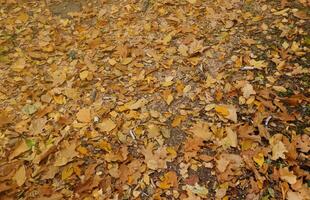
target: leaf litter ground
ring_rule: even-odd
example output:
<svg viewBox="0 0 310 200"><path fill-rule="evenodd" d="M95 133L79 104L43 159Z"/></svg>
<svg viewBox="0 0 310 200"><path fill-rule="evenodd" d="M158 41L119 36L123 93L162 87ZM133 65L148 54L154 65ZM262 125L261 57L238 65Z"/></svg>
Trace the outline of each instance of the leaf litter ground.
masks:
<svg viewBox="0 0 310 200"><path fill-rule="evenodd" d="M191 0L155 0L47 1L26 1L6 0L0 2L0 145L0 199L181 199L185 200L216 199L276 199L299 200L309 199L309 137L310 131L309 76L309 4L307 0L285 1L219 0L213 1Z"/></svg>

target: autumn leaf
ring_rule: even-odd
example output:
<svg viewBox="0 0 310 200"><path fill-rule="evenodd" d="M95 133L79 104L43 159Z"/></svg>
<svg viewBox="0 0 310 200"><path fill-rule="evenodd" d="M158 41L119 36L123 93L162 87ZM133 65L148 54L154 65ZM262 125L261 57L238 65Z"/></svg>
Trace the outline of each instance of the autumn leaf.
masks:
<svg viewBox="0 0 310 200"><path fill-rule="evenodd" d="M288 167L284 167L286 168L281 168L279 169L280 177L283 180L287 182L292 185L293 183L294 185L297 181L297 176L293 174L295 173L289 171Z"/></svg>
<svg viewBox="0 0 310 200"><path fill-rule="evenodd" d="M200 121L193 125L193 126L190 130L194 135L195 136L207 141L211 139L213 135L209 128L208 124L205 122Z"/></svg>
<svg viewBox="0 0 310 200"><path fill-rule="evenodd" d="M215 111L224 117L231 120L236 123L237 121L237 113L235 107L231 105L216 105L215 107Z"/></svg>
<svg viewBox="0 0 310 200"><path fill-rule="evenodd" d="M247 99L248 98L252 95L255 95L256 93L254 90L252 85L248 83L247 82L241 90L243 92L243 96Z"/></svg>
<svg viewBox="0 0 310 200"><path fill-rule="evenodd" d="M12 179L15 181L16 181L17 185L20 186L21 186L25 183L26 179L26 170L24 165L22 165L15 173L15 174Z"/></svg>
<svg viewBox="0 0 310 200"><path fill-rule="evenodd" d="M105 118L107 119L103 119L102 122L97 125L100 130L104 132L109 132L116 128L116 125L114 121L109 118Z"/></svg>
<svg viewBox="0 0 310 200"><path fill-rule="evenodd" d="M164 189L168 189L172 187L176 188L178 187L178 183L177 176L176 172L172 171L168 171L170 172L167 172L164 176L162 180L159 184L159 188Z"/></svg>
<svg viewBox="0 0 310 200"><path fill-rule="evenodd" d="M56 159L54 163L54 166L62 166L67 164L67 163L72 161L74 157L75 157L79 154L75 151L76 145L77 147L76 141L73 141L71 144L67 142L65 142L65 147L60 151L56 154Z"/></svg>
<svg viewBox="0 0 310 200"><path fill-rule="evenodd" d="M91 113L90 109L86 108L81 108L83 109L80 109L76 115L78 121L82 122L87 123L91 122Z"/></svg>
<svg viewBox="0 0 310 200"><path fill-rule="evenodd" d="M272 154L271 158L272 160L276 160L280 158L286 159L284 158L286 158L284 153L288 152L288 151L285 146L281 140L281 135L279 134L277 135L275 135L271 138L270 138L269 142L271 146L272 150Z"/></svg>
<svg viewBox="0 0 310 200"><path fill-rule="evenodd" d="M30 150L30 148L27 144L25 140L22 140L18 145L9 156L10 161L11 160L23 153L29 150Z"/></svg>

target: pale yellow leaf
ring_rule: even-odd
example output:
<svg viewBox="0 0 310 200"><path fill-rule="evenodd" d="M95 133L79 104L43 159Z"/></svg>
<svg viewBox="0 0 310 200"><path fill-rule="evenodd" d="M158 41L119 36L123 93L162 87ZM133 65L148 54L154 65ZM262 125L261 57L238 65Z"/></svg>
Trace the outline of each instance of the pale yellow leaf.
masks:
<svg viewBox="0 0 310 200"><path fill-rule="evenodd" d="M116 123L112 120L109 118L105 118L107 119L103 119L101 123L98 124L98 128L102 131L105 132L109 132L113 130L116 126Z"/></svg>
<svg viewBox="0 0 310 200"><path fill-rule="evenodd" d="M26 179L26 170L24 165L22 165L16 172L14 176L12 178L15 182L16 180L16 182L19 187L23 185L25 183Z"/></svg>

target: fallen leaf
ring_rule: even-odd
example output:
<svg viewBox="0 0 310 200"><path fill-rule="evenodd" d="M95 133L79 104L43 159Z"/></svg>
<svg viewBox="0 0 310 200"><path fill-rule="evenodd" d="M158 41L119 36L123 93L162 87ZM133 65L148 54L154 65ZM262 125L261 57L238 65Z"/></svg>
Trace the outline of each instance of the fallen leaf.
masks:
<svg viewBox="0 0 310 200"><path fill-rule="evenodd" d="M80 109L76 115L78 121L82 122L87 123L91 122L91 113L90 109L86 108L81 108L83 109Z"/></svg>
<svg viewBox="0 0 310 200"><path fill-rule="evenodd" d="M186 1L192 4L194 4L198 1L196 0L188 0Z"/></svg>
<svg viewBox="0 0 310 200"><path fill-rule="evenodd" d="M12 178L15 182L16 180L16 182L19 187L23 185L25 183L26 179L26 170L24 165L22 165L16 172L14 176Z"/></svg>
<svg viewBox="0 0 310 200"><path fill-rule="evenodd" d="M27 144L25 141L26 140L22 140L18 145L9 156L9 160L11 160L23 153L31 149L29 147Z"/></svg>
<svg viewBox="0 0 310 200"><path fill-rule="evenodd" d="M262 167L264 163L265 162L263 153L259 153L253 157L253 160L257 163L259 167Z"/></svg>
<svg viewBox="0 0 310 200"><path fill-rule="evenodd" d="M284 158L286 158L284 153L288 152L285 146L281 140L280 139L279 135L275 135L271 138L270 138L269 142L271 146L272 150L272 154L271 158L272 160L276 160L280 158L286 159Z"/></svg>
<svg viewBox="0 0 310 200"><path fill-rule="evenodd" d="M178 50L180 54L180 55L184 56L188 56L188 52L187 54L188 50L188 47L185 45L181 44L178 48Z"/></svg>
<svg viewBox="0 0 310 200"><path fill-rule="evenodd" d="M256 93L254 90L252 85L248 83L247 82L241 90L243 92L243 96L247 99L248 98L252 95L255 95Z"/></svg>
<svg viewBox="0 0 310 200"><path fill-rule="evenodd" d="M54 163L54 166L62 166L67 164L67 163L72 161L74 157L75 157L79 154L75 151L76 145L77 147L76 141L73 141L70 145L67 141L65 143L65 147L60 151L58 153L57 152L55 157L56 159Z"/></svg>
<svg viewBox="0 0 310 200"><path fill-rule="evenodd" d="M26 64L26 62L24 58L19 58L11 67L12 70L16 72L20 72L25 68Z"/></svg>
<svg viewBox="0 0 310 200"><path fill-rule="evenodd" d="M153 124L151 124L147 126L148 130L148 136L149 138L153 138L158 137L161 133L160 129L157 125Z"/></svg>
<svg viewBox="0 0 310 200"><path fill-rule="evenodd" d="M305 198L303 198L303 196L298 192L294 192L291 190L290 189L287 193L287 198L285 199L290 200L305 200Z"/></svg>
<svg viewBox="0 0 310 200"><path fill-rule="evenodd" d="M102 122L97 125L100 130L100 131L105 132L109 132L113 130L115 127L116 129L116 125L114 121L109 118L105 118L107 119L103 119Z"/></svg>
<svg viewBox="0 0 310 200"><path fill-rule="evenodd" d="M71 178L71 174L72 175L74 171L72 166L71 165L63 169L62 173L61 174L61 179L63 180L67 180L70 176Z"/></svg>
<svg viewBox="0 0 310 200"><path fill-rule="evenodd" d="M159 184L159 188L164 189L168 189L172 187L176 188L178 187L178 183L177 176L176 172L172 171L168 171L170 172L167 172L164 176L162 180Z"/></svg>
<svg viewBox="0 0 310 200"><path fill-rule="evenodd" d="M230 127L226 127L226 132L227 136L220 141L221 145L227 148L228 147L235 147L233 148L237 147L238 143L237 136L236 132L231 129Z"/></svg>
<svg viewBox="0 0 310 200"><path fill-rule="evenodd" d="M293 174L295 173L289 171L288 167L284 167L286 168L280 168L279 171L280 177L282 180L287 182L292 185L293 183L294 185L297 181L297 176Z"/></svg>
<svg viewBox="0 0 310 200"><path fill-rule="evenodd" d="M235 107L231 105L216 105L215 107L215 111L220 114L224 117L231 120L236 123L237 123L237 114L236 110L237 111Z"/></svg>
<svg viewBox="0 0 310 200"><path fill-rule="evenodd" d="M208 124L205 122L200 121L193 125L193 126L190 130L194 135L195 136L200 138L206 141L210 140L211 139L213 135L209 128Z"/></svg>

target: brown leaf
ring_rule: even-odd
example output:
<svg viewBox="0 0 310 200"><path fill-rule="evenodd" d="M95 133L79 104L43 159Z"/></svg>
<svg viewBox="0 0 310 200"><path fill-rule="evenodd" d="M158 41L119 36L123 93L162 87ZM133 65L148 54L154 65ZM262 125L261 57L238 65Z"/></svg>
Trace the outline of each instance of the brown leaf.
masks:
<svg viewBox="0 0 310 200"><path fill-rule="evenodd" d="M31 149L29 147L26 143L25 140L22 140L14 150L9 156L9 160L11 160L23 153Z"/></svg>
<svg viewBox="0 0 310 200"><path fill-rule="evenodd" d="M70 145L66 140L64 149L63 149L56 154L56 159L54 163L54 166L61 166L65 165L69 162L73 160L73 158L77 156L78 154L75 150L75 149L77 146L76 141L73 141Z"/></svg>

